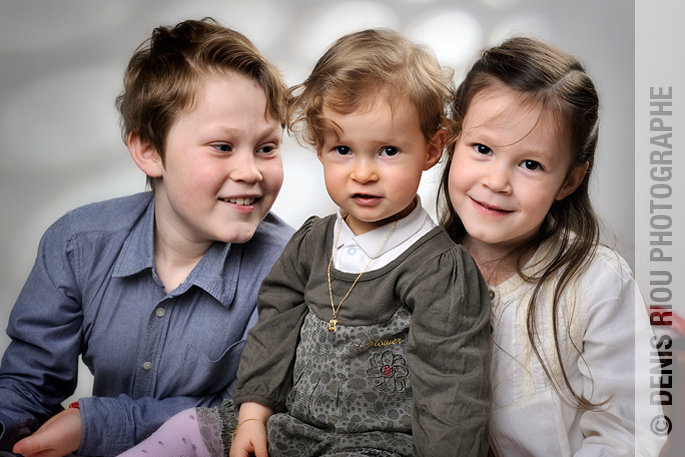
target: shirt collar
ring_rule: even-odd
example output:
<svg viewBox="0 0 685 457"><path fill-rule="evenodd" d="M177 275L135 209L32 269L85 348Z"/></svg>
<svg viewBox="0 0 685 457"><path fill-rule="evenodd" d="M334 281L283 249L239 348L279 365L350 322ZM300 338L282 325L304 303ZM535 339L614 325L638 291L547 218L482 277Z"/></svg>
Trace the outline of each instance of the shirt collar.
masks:
<svg viewBox="0 0 685 457"><path fill-rule="evenodd" d="M226 306L230 306L236 291L243 245L215 241L188 276L182 285L177 288L179 295L192 286L196 286L204 290Z"/></svg>
<svg viewBox="0 0 685 457"><path fill-rule="evenodd" d="M146 269L153 269L155 264L154 259L154 206L155 199L152 198L141 218L136 222L124 243L113 270L113 277L124 277L136 274Z"/></svg>
<svg viewBox="0 0 685 457"><path fill-rule="evenodd" d="M398 221L392 234L387 240L380 251L377 255L378 257L400 245L421 229L427 217L430 217L422 206L420 197L417 195L415 200L416 206L411 213ZM347 243L352 242L356 243L364 252L369 258L373 257L392 227L392 222L363 234L355 236L344 220L340 226L340 235L338 238L338 242L335 248L338 249ZM337 215L336 230L333 236L337 235L337 228L340 221L344 216L339 209Z"/></svg>
<svg viewBox="0 0 685 457"><path fill-rule="evenodd" d="M183 283L170 293L171 297L183 294L192 286L200 287L226 306L230 305L235 292L239 267L240 255L228 256L231 249L242 249L242 245L236 245L219 242L214 242ZM132 229L122 248L121 253L115 264L113 272L113 277L123 277L135 275L149 268L155 280L160 282L156 274L156 265L154 257L154 197L145 212Z"/></svg>

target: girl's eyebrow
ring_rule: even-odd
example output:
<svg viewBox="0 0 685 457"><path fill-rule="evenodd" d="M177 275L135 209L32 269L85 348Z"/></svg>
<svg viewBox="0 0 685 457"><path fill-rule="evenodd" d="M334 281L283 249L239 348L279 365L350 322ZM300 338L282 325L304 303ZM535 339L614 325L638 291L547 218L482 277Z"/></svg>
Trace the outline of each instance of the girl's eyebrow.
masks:
<svg viewBox="0 0 685 457"><path fill-rule="evenodd" d="M485 125L477 125L479 126L474 126L464 131L463 136L468 143L476 143L485 145L491 148L500 148L515 145L526 138L523 138L516 141L505 144L501 144ZM543 148L532 145L527 145L519 154L527 157L532 160L541 161L545 160L546 161L554 160L554 153Z"/></svg>
<svg viewBox="0 0 685 457"><path fill-rule="evenodd" d="M486 127L482 125L477 125L463 131L462 137L467 137L473 141L476 141L471 137L477 137L475 138L482 141L479 142L488 143L495 143L494 135L488 132Z"/></svg>

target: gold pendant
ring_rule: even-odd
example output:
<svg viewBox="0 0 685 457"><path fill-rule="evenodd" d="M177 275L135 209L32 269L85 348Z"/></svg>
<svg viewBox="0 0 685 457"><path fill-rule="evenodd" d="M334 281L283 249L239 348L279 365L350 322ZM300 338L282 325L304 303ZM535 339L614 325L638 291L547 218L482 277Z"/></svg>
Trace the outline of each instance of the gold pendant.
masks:
<svg viewBox="0 0 685 457"><path fill-rule="evenodd" d="M337 322L339 322L335 319L331 319L329 322L328 329L328 331L332 332L336 332L337 328Z"/></svg>

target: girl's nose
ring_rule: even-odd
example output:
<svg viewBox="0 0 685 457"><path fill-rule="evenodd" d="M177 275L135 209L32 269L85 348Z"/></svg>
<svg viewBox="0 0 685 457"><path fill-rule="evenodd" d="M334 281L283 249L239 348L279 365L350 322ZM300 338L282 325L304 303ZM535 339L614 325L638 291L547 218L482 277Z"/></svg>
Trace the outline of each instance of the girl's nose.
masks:
<svg viewBox="0 0 685 457"><path fill-rule="evenodd" d="M358 182L363 183L374 181L378 179L373 160L362 157L355 161L353 169L351 175L352 179Z"/></svg>
<svg viewBox="0 0 685 457"><path fill-rule="evenodd" d="M482 180L483 185L492 191L498 193L511 193L512 189L510 177L510 172L505 166L492 166Z"/></svg>

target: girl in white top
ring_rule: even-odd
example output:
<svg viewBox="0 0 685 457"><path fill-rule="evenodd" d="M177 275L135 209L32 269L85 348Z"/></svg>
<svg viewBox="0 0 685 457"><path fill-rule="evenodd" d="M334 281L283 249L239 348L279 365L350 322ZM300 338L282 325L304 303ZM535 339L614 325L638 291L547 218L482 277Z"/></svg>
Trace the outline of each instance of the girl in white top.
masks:
<svg viewBox="0 0 685 457"><path fill-rule="evenodd" d="M453 113L458 130L448 147L448 159L441 183L441 195L444 199L441 224L455 241L462 243L475 259L491 290L494 348L492 372L493 406L491 421L491 453L500 456L657 456L666 439L659 435L660 406L650 405L650 342L654 342L645 307L628 265L617 253L599 244L598 223L587 192L598 135L598 98L594 85L577 59L548 44L529 38L513 38L484 52L458 88Z"/></svg>

